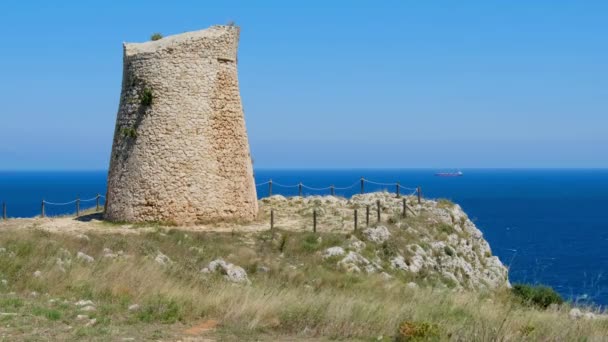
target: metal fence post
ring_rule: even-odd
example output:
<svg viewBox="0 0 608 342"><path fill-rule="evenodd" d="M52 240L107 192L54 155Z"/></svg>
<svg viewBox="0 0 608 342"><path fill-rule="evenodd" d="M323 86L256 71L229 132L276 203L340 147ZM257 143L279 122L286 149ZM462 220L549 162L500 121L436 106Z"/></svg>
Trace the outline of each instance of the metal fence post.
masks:
<svg viewBox="0 0 608 342"><path fill-rule="evenodd" d="M402 215L404 218L407 217L407 208L406 199L404 196L403 201L403 211Z"/></svg>
<svg viewBox="0 0 608 342"><path fill-rule="evenodd" d="M316 209L317 208L313 209L313 233L316 233L317 219L317 214Z"/></svg>
<svg viewBox="0 0 608 342"><path fill-rule="evenodd" d="M396 184L396 190L397 198L401 197L400 196L400 184L398 181Z"/></svg>
<svg viewBox="0 0 608 342"><path fill-rule="evenodd" d="M421 191L421 187L419 186L418 185L417 190L418 204L421 204L421 198L422 196Z"/></svg>
<svg viewBox="0 0 608 342"><path fill-rule="evenodd" d="M270 179L269 182L269 195L268 195L269 197L272 196L272 179Z"/></svg>
<svg viewBox="0 0 608 342"><path fill-rule="evenodd" d="M370 211L370 207L368 204L366 207L366 226L369 226L369 219Z"/></svg>
<svg viewBox="0 0 608 342"><path fill-rule="evenodd" d="M45 216L45 203L44 198L41 203L41 217L44 218Z"/></svg>
<svg viewBox="0 0 608 342"><path fill-rule="evenodd" d="M76 202L76 217L79 217L80 215L80 199L81 198L77 197Z"/></svg>
<svg viewBox="0 0 608 342"><path fill-rule="evenodd" d="M381 209L380 200L377 200L377 222L380 223L381 221Z"/></svg>
<svg viewBox="0 0 608 342"><path fill-rule="evenodd" d="M302 182L300 182L298 186L299 190L299 197L302 197Z"/></svg>
<svg viewBox="0 0 608 342"><path fill-rule="evenodd" d="M354 230L356 233L357 229L358 217L358 213L357 209L354 209Z"/></svg>
<svg viewBox="0 0 608 342"><path fill-rule="evenodd" d="M331 196L335 196L335 189L334 185L331 185L330 190Z"/></svg>
<svg viewBox="0 0 608 342"><path fill-rule="evenodd" d="M360 193L363 194L364 192L364 179L362 176L360 181L361 183Z"/></svg>

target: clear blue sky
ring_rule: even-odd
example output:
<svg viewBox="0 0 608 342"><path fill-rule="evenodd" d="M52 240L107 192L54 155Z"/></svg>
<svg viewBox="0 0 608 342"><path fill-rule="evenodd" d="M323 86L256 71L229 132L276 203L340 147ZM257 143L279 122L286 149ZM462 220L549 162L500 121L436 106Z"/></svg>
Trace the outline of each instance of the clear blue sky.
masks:
<svg viewBox="0 0 608 342"><path fill-rule="evenodd" d="M122 77L122 42L147 41L152 33L174 34L234 21L242 28L239 56L239 80L255 167L419 167L442 168L489 167L608 167L608 1L300 1L114 1L27 1L1 0L0 9L0 169L107 169Z"/></svg>

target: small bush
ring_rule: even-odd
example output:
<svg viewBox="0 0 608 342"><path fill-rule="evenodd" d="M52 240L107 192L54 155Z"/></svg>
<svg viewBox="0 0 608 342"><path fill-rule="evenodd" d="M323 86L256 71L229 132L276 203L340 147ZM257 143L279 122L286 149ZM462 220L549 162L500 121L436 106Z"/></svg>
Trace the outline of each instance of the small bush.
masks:
<svg viewBox="0 0 608 342"><path fill-rule="evenodd" d="M148 88L145 88L141 96L141 104L145 106L149 106L152 104L153 98L152 90Z"/></svg>
<svg viewBox="0 0 608 342"><path fill-rule="evenodd" d="M160 33L155 33L153 34L152 34L150 38L152 41L156 41L162 39L163 37L164 36Z"/></svg>
<svg viewBox="0 0 608 342"><path fill-rule="evenodd" d="M403 321L399 326L396 338L395 339L396 342L416 341L427 340L434 340L439 338L439 329L437 325L426 322L421 322Z"/></svg>
<svg viewBox="0 0 608 342"><path fill-rule="evenodd" d="M144 305L142 310L139 312L138 317L142 322L151 322L174 323L182 319L181 318L180 305L174 300L168 299L159 295L157 297L150 300Z"/></svg>
<svg viewBox="0 0 608 342"><path fill-rule="evenodd" d="M137 137L137 133L135 129L133 128L123 128L121 131L123 136L129 138L135 138Z"/></svg>
<svg viewBox="0 0 608 342"><path fill-rule="evenodd" d="M515 284L512 289L512 293L524 303L540 307L544 309L553 304L562 304L564 301L560 294L548 286L540 285L535 286L526 284Z"/></svg>
<svg viewBox="0 0 608 342"><path fill-rule="evenodd" d="M61 319L61 312L60 312L56 310L38 307L34 307L32 310L32 314L36 316L39 316L47 318L49 320L56 321L60 319Z"/></svg>
<svg viewBox="0 0 608 342"><path fill-rule="evenodd" d="M438 204L438 207L443 208L451 208L455 206L455 205L451 200L443 198L437 200Z"/></svg>
<svg viewBox="0 0 608 342"><path fill-rule="evenodd" d="M438 231L441 232L445 233L449 235L455 232L455 230L453 226L449 224L445 223L440 223L438 227Z"/></svg>

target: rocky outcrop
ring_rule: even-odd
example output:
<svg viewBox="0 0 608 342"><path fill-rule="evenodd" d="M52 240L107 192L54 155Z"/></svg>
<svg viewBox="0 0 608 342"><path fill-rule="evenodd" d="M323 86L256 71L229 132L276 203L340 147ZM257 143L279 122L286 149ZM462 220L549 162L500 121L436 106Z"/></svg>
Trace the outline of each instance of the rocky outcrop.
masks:
<svg viewBox="0 0 608 342"><path fill-rule="evenodd" d="M254 219L258 209L250 152L237 79L237 52L239 29L233 26L215 26L205 30L186 33L144 43L124 45L124 63L122 91L115 130L108 179L108 188L105 218L112 221L138 222L147 221L173 222L182 224L221 219Z"/></svg>
<svg viewBox="0 0 608 342"><path fill-rule="evenodd" d="M403 218L403 200L390 193L370 193L354 196L350 199L328 196L319 196L286 198L277 196L261 200L262 206L269 206L289 217L298 216L309 217L312 209L324 211L323 220L318 225L337 232L336 226L341 226L351 233L354 222L347 220L352 219L353 209L359 209L360 214L368 206L375 208L380 202L383 221L379 223L370 222L370 227L364 227L339 246L333 246L324 250L322 254L325 260L333 260L338 257L337 268L347 272L365 273L388 272L395 274L401 273L405 278L428 284L442 284L451 288L488 289L509 286L507 269L497 257L493 256L489 245L479 230L459 206L448 201L423 200L419 205L415 197L406 197L409 209L407 217Z"/></svg>

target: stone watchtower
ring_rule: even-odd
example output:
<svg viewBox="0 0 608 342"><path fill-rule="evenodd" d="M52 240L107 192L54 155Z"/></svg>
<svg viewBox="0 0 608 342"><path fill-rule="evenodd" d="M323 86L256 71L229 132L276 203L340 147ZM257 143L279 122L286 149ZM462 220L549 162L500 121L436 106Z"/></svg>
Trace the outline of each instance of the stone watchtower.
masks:
<svg viewBox="0 0 608 342"><path fill-rule="evenodd" d="M209 29L181 34L143 43L125 43L122 89L114 136L108 179L108 187L105 216L107 220L131 222L158 221L184 224L219 219L252 219L257 215L258 207L249 146L239 91L237 72L237 52L239 28L232 26L214 26Z"/></svg>

